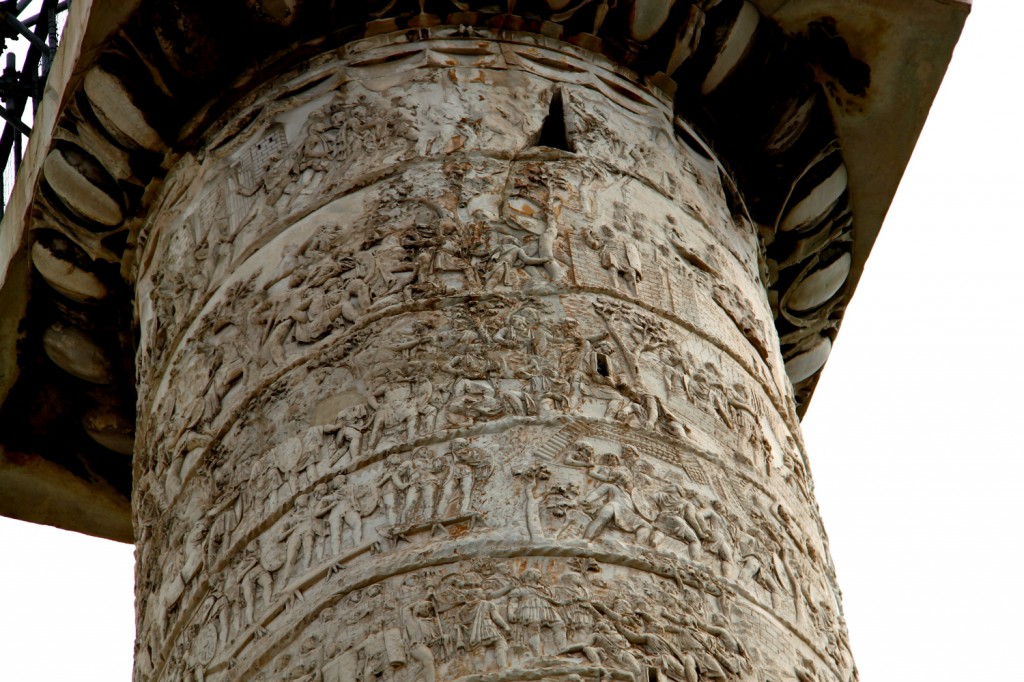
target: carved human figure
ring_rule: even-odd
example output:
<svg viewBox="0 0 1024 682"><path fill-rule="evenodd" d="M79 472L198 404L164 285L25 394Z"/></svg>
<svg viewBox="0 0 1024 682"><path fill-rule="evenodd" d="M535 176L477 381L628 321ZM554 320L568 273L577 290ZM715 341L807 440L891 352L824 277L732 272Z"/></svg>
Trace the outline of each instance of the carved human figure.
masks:
<svg viewBox="0 0 1024 682"><path fill-rule="evenodd" d="M363 438L369 422L369 412L365 404L360 404L341 409L336 415L334 423L325 427L325 433L335 433L334 440L335 453L329 465L329 470L334 470L347 464L361 455Z"/></svg>
<svg viewBox="0 0 1024 682"><path fill-rule="evenodd" d="M592 229L583 231L583 238L586 244L593 250L597 252L601 266L607 271L612 288L618 290L622 282L633 296L637 296L637 286L642 277L642 261L639 251L634 242L629 242L623 246L613 237L611 229L605 226L601 235Z"/></svg>
<svg viewBox="0 0 1024 682"><path fill-rule="evenodd" d="M702 556L702 547L700 537L701 526L697 526L697 509L684 491L677 484L670 484L649 496L656 505L659 513L654 524L661 532L687 545L689 558L698 562Z"/></svg>
<svg viewBox="0 0 1024 682"><path fill-rule="evenodd" d="M710 618L710 622L704 623L704 629L710 634L717 638L719 652L715 658L732 674L738 675L750 670L749 655L747 649L739 638L729 629L728 622L725 616L719 613L713 613Z"/></svg>
<svg viewBox="0 0 1024 682"><path fill-rule="evenodd" d="M346 476L339 475L330 483L327 495L321 501L317 516L326 515L329 533L331 556L337 557L341 554L343 546L343 532L347 528L353 545L358 546L362 541L362 518L357 504L354 498L354 491Z"/></svg>
<svg viewBox="0 0 1024 682"><path fill-rule="evenodd" d="M571 645L558 652L558 655L562 656L578 652L582 653L591 664L602 669L617 668L629 674L632 682L643 682L643 667L631 651L632 644L608 622L601 620L594 625L593 631Z"/></svg>
<svg viewBox="0 0 1024 682"><path fill-rule="evenodd" d="M428 281L435 278L440 274L451 272L461 273L465 286L471 288L480 287L479 277L469 258L471 247L469 234L461 224L442 214L433 226L433 235L422 243L420 254L417 258L417 281Z"/></svg>
<svg viewBox="0 0 1024 682"><path fill-rule="evenodd" d="M546 629L552 633L556 652L566 649L567 639L565 624L558 611L559 604L550 594L548 590L542 583L541 573L536 569L528 568L520 575L520 584L507 587L497 593L495 597L507 595L509 602L509 623L517 625L523 629L528 645L534 656L543 655L542 632Z"/></svg>
<svg viewBox="0 0 1024 682"><path fill-rule="evenodd" d="M480 648L493 650L496 665L499 670L508 668L508 642L506 636L511 634L511 629L503 616L501 607L494 601L487 598L480 587L470 587L462 594L468 609L468 621L466 625L468 646L470 651Z"/></svg>
<svg viewBox="0 0 1024 682"><path fill-rule="evenodd" d="M489 255L490 264L484 278L484 287L493 288L497 286L510 287L516 284L514 274L521 268L528 265L541 265L546 261L542 258L538 258L529 255L518 240L513 235L501 235Z"/></svg>
<svg viewBox="0 0 1024 682"><path fill-rule="evenodd" d="M303 431L288 438L276 448L276 458L295 490L300 490L305 488L318 478L317 466L322 447L323 427L311 426Z"/></svg>
<svg viewBox="0 0 1024 682"><path fill-rule="evenodd" d="M174 446L174 454L167 470L167 489L169 493L175 494L206 454L214 440L212 436L200 430L198 424L194 424L189 428L184 430Z"/></svg>
<svg viewBox="0 0 1024 682"><path fill-rule="evenodd" d="M246 508L265 514L277 507L281 490L286 487L284 475L277 458L277 451L275 447L261 456L253 457L253 461L248 479L250 485L248 489L250 493Z"/></svg>
<svg viewBox="0 0 1024 682"><path fill-rule="evenodd" d="M205 517L210 520L206 543L207 549L206 561L208 566L212 566L220 558L230 545L232 534L237 527L242 517L244 509L242 492L237 488L230 488L223 492L221 501L205 513ZM227 486L233 472L226 467L220 467L214 471L217 489L221 490Z"/></svg>
<svg viewBox="0 0 1024 682"><path fill-rule="evenodd" d="M371 633L355 647L356 659L356 673L355 682L394 682L396 678L396 672L398 668L404 667L406 661L400 638L396 636L397 632L386 631Z"/></svg>
<svg viewBox="0 0 1024 682"><path fill-rule="evenodd" d="M331 167L325 162L331 155L333 146L327 136L328 124L326 112L318 110L310 114L305 139L302 146L300 156L302 160L299 166L299 172L313 171L313 173L327 173Z"/></svg>
<svg viewBox="0 0 1024 682"><path fill-rule="evenodd" d="M747 535L740 543L738 572L737 581L742 585L756 584L769 593L769 597L774 608L778 608L783 591L782 585L775 575L765 548L751 536Z"/></svg>
<svg viewBox="0 0 1024 682"><path fill-rule="evenodd" d="M403 521L404 509L400 504L400 499L413 485L413 478L414 472L411 460L402 461L398 455L392 454L384 462L384 467L376 483L388 522L393 525Z"/></svg>
<svg viewBox="0 0 1024 682"><path fill-rule="evenodd" d="M184 538L183 549L184 562L181 568L181 577L186 586L194 579L203 566L205 558L205 540L207 533L207 523L204 519L193 525Z"/></svg>
<svg viewBox="0 0 1024 682"><path fill-rule="evenodd" d="M443 487L441 499L438 506L438 514L446 514L457 490L461 497L459 512L464 515L471 510L472 506L474 487L478 480L485 480L490 477L491 469L490 459L487 454L477 448L472 447L467 439L457 438L451 442L450 451L451 463L451 472Z"/></svg>
<svg viewBox="0 0 1024 682"><path fill-rule="evenodd" d="M700 641L694 633L677 634L677 644L670 640L670 634L657 620L649 619L645 621L646 629L642 632L632 632L620 623L619 628L630 642L642 646L647 651L653 666L661 673L674 682L698 682L701 672L706 679L716 679L722 677L714 673L719 669L715 665L702 666L699 660L704 661L708 656L702 656L699 647Z"/></svg>
<svg viewBox="0 0 1024 682"><path fill-rule="evenodd" d="M438 412L437 407L432 403L435 391L434 386L427 374L422 374L415 379L411 390L412 394L411 398L415 405L418 413L415 424L416 433L430 433L435 429Z"/></svg>
<svg viewBox="0 0 1024 682"><path fill-rule="evenodd" d="M577 441L568 448L562 458L563 463L568 466L588 469L595 466L596 452L594 447L590 444L584 441Z"/></svg>
<svg viewBox="0 0 1024 682"><path fill-rule="evenodd" d="M606 455L609 465L605 467L593 467L588 474L601 483L583 499L583 507L593 510L591 522L584 531L584 538L591 541L609 526L634 536L639 544L646 544L654 539L655 530L651 522L641 516L631 496L632 488L632 475L620 466L616 455Z"/></svg>
<svg viewBox="0 0 1024 682"><path fill-rule="evenodd" d="M582 574L571 570L560 577L563 608L568 637L575 639L590 633L600 616L592 603L592 595L591 590Z"/></svg>
<svg viewBox="0 0 1024 682"><path fill-rule="evenodd" d="M302 289L302 297L297 304L293 316L295 320L294 329L294 339L301 344L311 344L324 337L332 328L335 321L341 313L340 298L330 285L337 278L333 278L318 286L312 286L307 283Z"/></svg>
<svg viewBox="0 0 1024 682"><path fill-rule="evenodd" d="M405 431L404 436L409 440L414 440L420 413L418 404L411 399L411 382L396 377L389 380L382 386L376 389L367 400L374 411L369 442L371 446L377 446L384 435L398 430L404 427Z"/></svg>
<svg viewBox="0 0 1024 682"><path fill-rule="evenodd" d="M210 363L211 368L208 383L203 392L205 399L204 419L208 421L213 420L221 411L223 400L231 388L245 375L247 364L246 359L240 354L238 345L223 340L212 347ZM232 324L229 328L237 336L237 328Z"/></svg>
<svg viewBox="0 0 1024 682"><path fill-rule="evenodd" d="M401 609L401 631L409 658L420 666L420 674L424 682L435 682L437 675L435 659L430 647L432 643L438 641L441 635L435 624L437 616L431 601L421 600Z"/></svg>
<svg viewBox="0 0 1024 682"><path fill-rule="evenodd" d="M492 373L495 368L494 363L487 358L472 352L462 352L454 355L441 369L454 378L446 409L449 423L455 426L464 426L475 422L479 419L497 418L503 414L505 407L492 380ZM473 330L474 337L479 332Z"/></svg>
<svg viewBox="0 0 1024 682"><path fill-rule="evenodd" d="M415 449L410 465L411 470L410 485L407 489L402 512L403 521L408 522L414 517L416 509L422 501L421 517L425 519L434 519L436 493L441 483L450 471L450 467L440 466L436 462L432 451L425 447Z"/></svg>
<svg viewBox="0 0 1024 682"><path fill-rule="evenodd" d="M718 500L711 500L710 503L698 510L697 516L704 530L702 537L704 549L711 554L719 559L721 574L728 576L734 563L733 549L730 539L728 525L724 515L725 511L724 505Z"/></svg>
<svg viewBox="0 0 1024 682"><path fill-rule="evenodd" d="M726 402L724 387L717 369L712 363L708 362L694 372L689 383L690 398L695 401L706 411L719 417L727 427L732 428L732 421L729 407Z"/></svg>
<svg viewBox="0 0 1024 682"><path fill-rule="evenodd" d="M313 549L318 536L317 532L319 523L316 515L316 511L312 506L308 495L303 494L296 497L290 518L282 535L286 540L286 551L285 564L282 575L285 582L299 575L309 567L313 559Z"/></svg>
<svg viewBox="0 0 1024 682"><path fill-rule="evenodd" d="M820 674L819 669L815 662L803 656L802 655L800 663L795 666L794 673L798 682L823 682L823 678Z"/></svg>
<svg viewBox="0 0 1024 682"><path fill-rule="evenodd" d="M257 554L244 554L239 561L236 570L239 577L244 605L245 625L256 625L257 608L262 601L262 609L270 606L274 594L273 583L273 572L279 569L284 562L284 552L278 543L261 537L258 542L260 546Z"/></svg>

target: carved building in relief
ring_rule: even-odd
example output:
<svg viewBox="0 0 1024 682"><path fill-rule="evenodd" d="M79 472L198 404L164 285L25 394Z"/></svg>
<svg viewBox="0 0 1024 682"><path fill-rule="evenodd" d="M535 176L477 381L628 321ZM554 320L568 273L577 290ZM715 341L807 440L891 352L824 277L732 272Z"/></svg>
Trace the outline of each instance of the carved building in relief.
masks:
<svg viewBox="0 0 1024 682"><path fill-rule="evenodd" d="M845 95L883 118L893 112L868 97L862 66L828 18L816 17L799 37L766 16L772 3L546 0L495 3L387 0L346 4L238 1L242 40L196 2L146 3L125 12L61 112L30 211L33 264L60 304L27 312L27 341L77 380L52 389L50 364L21 360L61 407L46 413L53 423L79 418L88 440L76 459L111 500L124 493L126 472L96 453L131 455L132 528L137 548L136 680L422 681L849 682L856 678L826 536L817 513L799 423L861 266L851 177L867 186L858 145L840 146L831 106ZM72 442L39 439L40 416L20 439L43 450ZM15 421L26 407L8 399L0 420ZM91 522L90 532L120 537L124 527ZM23 377L10 394L32 396Z"/></svg>

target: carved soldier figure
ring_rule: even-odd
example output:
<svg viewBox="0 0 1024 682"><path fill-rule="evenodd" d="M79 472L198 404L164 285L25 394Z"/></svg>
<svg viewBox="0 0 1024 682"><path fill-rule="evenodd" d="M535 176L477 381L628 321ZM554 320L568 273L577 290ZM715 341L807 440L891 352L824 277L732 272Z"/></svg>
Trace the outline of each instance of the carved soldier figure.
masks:
<svg viewBox="0 0 1024 682"><path fill-rule="evenodd" d="M204 420L209 421L214 419L221 412L222 402L231 387L243 377L246 370L247 362L240 354L237 345L225 341L214 346L211 351L212 356L210 362L211 368L208 384L204 393L205 401ZM230 328L237 334L236 328L232 325Z"/></svg>
<svg viewBox="0 0 1024 682"><path fill-rule="evenodd" d="M515 285L516 281L513 275L515 271L526 265L540 265L544 263L543 259L529 256L516 238L510 235L503 235L498 237L497 245L493 248L489 255L491 265L485 276L484 285L487 289L497 286L511 287Z"/></svg>
<svg viewBox="0 0 1024 682"><path fill-rule="evenodd" d="M595 465L595 450L593 446L588 443L580 441L573 444L564 457L564 463L569 466L589 469Z"/></svg>
<svg viewBox="0 0 1024 682"><path fill-rule="evenodd" d="M261 536L257 542L259 546L256 553L246 552L241 556L235 569L239 575L244 605L245 624L250 625L256 624L256 609L262 595L263 608L269 607L273 597L273 572L279 570L284 563L284 551L276 537L272 539Z"/></svg>
<svg viewBox="0 0 1024 682"><path fill-rule="evenodd" d="M458 438L451 441L450 454L453 462L450 476L444 485L441 499L438 506L438 514L446 514L457 488L461 496L460 513L465 514L471 510L473 489L478 480L485 480L490 477L491 469L490 458L483 452L469 445L469 440L462 438Z"/></svg>
<svg viewBox="0 0 1024 682"><path fill-rule="evenodd" d="M626 533L634 535L638 544L646 544L654 539L655 530L650 522L641 516L631 496L632 488L632 480L630 474L618 464L618 459L611 454L612 465L606 468L596 467L590 470L589 475L601 482L583 501L583 505L594 510L591 523L587 527L584 533L584 539L592 540L610 525Z"/></svg>
<svg viewBox="0 0 1024 682"><path fill-rule="evenodd" d="M403 378L392 377L382 386L376 389L368 399L369 404L373 407L374 413L369 443L373 446L377 446L384 435L404 426L407 440L415 438L420 408L411 398L411 382Z"/></svg>
<svg viewBox="0 0 1024 682"><path fill-rule="evenodd" d="M264 513L277 507L281 489L285 487L284 478L277 456L277 447L263 456L254 457L248 480L250 484L250 501L246 506L251 509L258 509Z"/></svg>
<svg viewBox="0 0 1024 682"><path fill-rule="evenodd" d="M402 515L403 520L407 522L412 519L417 506L422 499L422 518L427 519L434 518L435 497L439 486L444 479L439 477L439 473L447 476L450 472L450 467L440 467L436 464L432 451L425 447L421 447L414 451L411 463L411 470L410 485L406 492Z"/></svg>
<svg viewBox="0 0 1024 682"><path fill-rule="evenodd" d="M643 668L631 651L631 645L628 639L621 634L608 622L603 620L596 623L593 631L581 640L558 652L558 656L579 652L583 653L587 660L594 665L603 669L615 667L619 667L631 676L632 682L642 682Z"/></svg>
<svg viewBox="0 0 1024 682"><path fill-rule="evenodd" d="M368 633L355 647L357 666L356 682L394 682L399 669L405 666L408 661L404 638L400 624L392 620L394 606L384 601L381 585L375 584L366 589L363 601L363 610L373 621Z"/></svg>
<svg viewBox="0 0 1024 682"><path fill-rule="evenodd" d="M575 638L589 634L600 615L591 602L592 598L591 591L582 574L572 571L561 575L561 581L564 585L562 592L564 593L563 606L568 637Z"/></svg>
<svg viewBox="0 0 1024 682"><path fill-rule="evenodd" d="M299 173L302 174L309 169L315 173L327 173L330 167L325 160L330 157L332 150L331 141L327 138L328 124L326 112L321 109L310 114L305 139L302 146L300 155L302 160L299 166ZM304 185L310 182L304 178Z"/></svg>
<svg viewBox="0 0 1024 682"><path fill-rule="evenodd" d="M437 676L435 659L430 645L438 641L442 635L435 626L436 614L433 603L423 600L403 608L401 614L402 625L401 629L408 657L420 665L420 673L424 682L435 682Z"/></svg>
<svg viewBox="0 0 1024 682"><path fill-rule="evenodd" d="M697 517L701 522L704 532L702 536L704 543L704 549L719 559L721 574L728 576L734 563L733 550L730 540L728 525L724 515L724 505L718 500L713 500L698 511Z"/></svg>
<svg viewBox="0 0 1024 682"><path fill-rule="evenodd" d="M777 608L784 589L775 575L771 558L765 547L752 536L748 535L740 542L740 562L737 579L740 585L756 584L768 592L773 607Z"/></svg>
<svg viewBox="0 0 1024 682"><path fill-rule="evenodd" d="M321 504L317 512L317 516L327 515L327 520L329 532L331 556L337 557L341 554L343 543L343 530L348 527L353 546L358 546L362 541L362 519L352 486L345 476L339 475L331 482L328 494L322 499Z"/></svg>
<svg viewBox="0 0 1024 682"><path fill-rule="evenodd" d="M659 513L654 525L665 534L687 544L689 558L698 562L702 556L702 549L699 532L700 526L694 527L697 522L697 509L678 485L672 484L665 487L660 491L652 494L651 499L657 506Z"/></svg>
<svg viewBox="0 0 1024 682"><path fill-rule="evenodd" d="M722 614L713 613L709 623L704 623L704 629L709 633L717 638L721 651L716 658L730 672L738 675L750 669L747 651L741 640L734 635L728 628L728 621Z"/></svg>
<svg viewBox="0 0 1024 682"><path fill-rule="evenodd" d="M324 433L335 433L334 444L336 451L329 467L332 471L358 458L362 453L362 446L363 436L369 421L369 412L365 403L344 408L339 411L333 424L324 427Z"/></svg>
<svg viewBox="0 0 1024 682"><path fill-rule="evenodd" d="M289 521L283 534L286 539L286 554L282 580L286 582L307 569L312 562L314 546L318 535L317 528L319 524L315 511L311 506L309 495L303 494L296 497Z"/></svg>
<svg viewBox="0 0 1024 682"><path fill-rule="evenodd" d="M527 232L536 238L535 254L532 259L538 262L530 264L542 266L551 281L558 282L564 274L565 268L555 255L554 247L558 234L558 219L561 209L561 202L555 198L549 211L535 212L534 207L517 208L518 202L508 201L506 219L515 229L519 229ZM529 199L528 204L534 204Z"/></svg>
<svg viewBox="0 0 1024 682"><path fill-rule="evenodd" d="M478 587L469 587L463 595L469 610L469 619L467 637L468 645L470 651L480 647L493 649L496 663L499 670L507 669L508 664L508 643L505 635L510 634L510 627L503 617L500 608L497 603L486 598L482 589Z"/></svg>
<svg viewBox="0 0 1024 682"><path fill-rule="evenodd" d="M425 248L417 258L417 279L421 281L436 278L439 273L456 272L462 274L466 287L475 288L481 285L475 269L467 257L470 245L469 236L463 226L448 217L441 216L434 225L434 236L424 244Z"/></svg>
<svg viewBox="0 0 1024 682"><path fill-rule="evenodd" d="M186 586L190 583L203 566L205 558L204 543L207 532L207 523L205 519L194 524L185 537L183 544L184 563L181 569L181 576Z"/></svg>
<svg viewBox="0 0 1024 682"><path fill-rule="evenodd" d="M385 461L383 470L376 484L389 523L393 525L403 521L404 507L400 507L399 496L404 495L413 485L413 479L414 473L411 461L403 461L396 455L390 455Z"/></svg>
<svg viewBox="0 0 1024 682"><path fill-rule="evenodd" d="M716 665L701 666L700 662L708 658L699 651L702 643L693 632L684 630L681 635L678 628L671 628L677 635L678 646L670 640L669 628L664 627L657 619L645 618L643 631L639 632L630 631L621 621L615 624L630 642L642 646L649 654L652 666L664 674L674 682L698 682L701 671L708 680L724 677L723 675L716 675L715 671L721 672Z"/></svg>
<svg viewBox="0 0 1024 682"><path fill-rule="evenodd" d="M530 650L537 658L543 654L543 649L541 636L544 629L548 629L553 635L556 652L566 649L567 639L565 624L556 607L560 605L549 593L546 587L542 585L542 574L534 568L528 568L520 576L521 584L507 587L499 591L494 597L508 595L509 603L509 622L520 626L524 630Z"/></svg>
<svg viewBox="0 0 1024 682"><path fill-rule="evenodd" d="M642 278L642 262L639 252L634 243L630 242L624 247L625 253L625 259L621 258L618 252L619 244L611 235L611 230L606 225L602 231L606 234L600 235L593 230L585 230L582 237L589 247L598 253L601 266L607 271L612 288L618 290L620 286L620 280L625 283L628 290L633 296L637 296L637 284Z"/></svg>
<svg viewBox="0 0 1024 682"><path fill-rule="evenodd" d="M289 437L275 447L273 457L287 478L293 491L297 491L303 488L308 481L301 481L297 480L303 475L309 463L309 458L304 450L302 437L298 434Z"/></svg>

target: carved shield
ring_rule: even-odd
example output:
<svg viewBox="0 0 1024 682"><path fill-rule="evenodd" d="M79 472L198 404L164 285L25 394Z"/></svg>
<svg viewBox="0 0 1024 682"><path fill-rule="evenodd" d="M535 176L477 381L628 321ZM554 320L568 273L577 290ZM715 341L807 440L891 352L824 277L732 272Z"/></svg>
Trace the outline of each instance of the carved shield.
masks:
<svg viewBox="0 0 1024 682"><path fill-rule="evenodd" d="M259 562L262 568L269 572L273 572L280 569L284 565L286 558L286 548L284 542L270 542L265 538L260 541L260 553Z"/></svg>
<svg viewBox="0 0 1024 682"><path fill-rule="evenodd" d="M199 632L193 645L194 654L196 661L205 666L209 664L213 659L216 653L217 647L217 632L213 623L207 623Z"/></svg>
<svg viewBox="0 0 1024 682"><path fill-rule="evenodd" d="M648 491L641 489L632 490L631 497L634 507L641 517L650 522L656 521L658 515L658 508L656 503L650 499Z"/></svg>
<svg viewBox="0 0 1024 682"><path fill-rule="evenodd" d="M631 242L626 244L625 250L627 262L632 269L637 273L637 279L641 279L642 267L642 259L638 247L633 243Z"/></svg>
<svg viewBox="0 0 1024 682"><path fill-rule="evenodd" d="M379 491L376 487L367 485L360 485L355 488L354 505L361 517L365 517L372 513L376 508L379 502Z"/></svg>
<svg viewBox="0 0 1024 682"><path fill-rule="evenodd" d="M385 653L388 664L396 667L406 664L406 654L401 632L395 628L390 628L382 632Z"/></svg>
<svg viewBox="0 0 1024 682"><path fill-rule="evenodd" d="M356 679L358 664L357 656L356 652L350 649L326 664L322 669L323 682L346 682Z"/></svg>

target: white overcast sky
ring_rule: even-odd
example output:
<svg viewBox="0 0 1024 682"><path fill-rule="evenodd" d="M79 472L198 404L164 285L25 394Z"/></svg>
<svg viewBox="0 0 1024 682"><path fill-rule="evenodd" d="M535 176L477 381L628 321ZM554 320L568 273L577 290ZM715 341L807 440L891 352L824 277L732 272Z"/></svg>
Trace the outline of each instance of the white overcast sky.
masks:
<svg viewBox="0 0 1024 682"><path fill-rule="evenodd" d="M1022 88L1024 1L978 0L864 275L804 423L817 494L839 576L854 655L864 682L946 681L1024 679L1018 652L1024 647L1022 522L1024 518L1024 447L1021 443L1024 378L1024 220L1015 201L1024 194L1024 99ZM0 518L0 681L129 681L134 630L132 547Z"/></svg>

